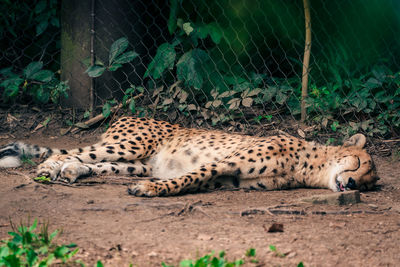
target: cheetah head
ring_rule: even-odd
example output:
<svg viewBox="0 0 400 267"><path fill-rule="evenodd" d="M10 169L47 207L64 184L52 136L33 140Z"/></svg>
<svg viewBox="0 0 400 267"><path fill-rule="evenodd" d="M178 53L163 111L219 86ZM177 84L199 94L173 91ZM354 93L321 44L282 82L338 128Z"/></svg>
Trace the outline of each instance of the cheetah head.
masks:
<svg viewBox="0 0 400 267"><path fill-rule="evenodd" d="M365 136L361 134L356 134L347 140L340 149L336 158L336 162L333 174L330 179L329 186L334 192L340 192L348 190L359 190L363 191L373 189L379 177L377 175L376 169L372 158L363 148L366 142Z"/></svg>

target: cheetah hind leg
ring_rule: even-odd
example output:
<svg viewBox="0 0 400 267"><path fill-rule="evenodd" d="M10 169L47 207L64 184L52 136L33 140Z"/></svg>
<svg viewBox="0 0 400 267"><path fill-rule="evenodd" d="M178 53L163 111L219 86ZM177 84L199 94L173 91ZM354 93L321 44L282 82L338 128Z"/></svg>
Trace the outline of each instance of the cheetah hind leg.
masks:
<svg viewBox="0 0 400 267"><path fill-rule="evenodd" d="M58 179L64 182L70 183L74 183L78 178L93 175L108 175L112 174L123 175L146 176L151 176L151 166L146 165L139 161L135 161L134 163L108 162L104 162L95 164L91 164L78 162L70 162L64 163L61 169L60 175Z"/></svg>
<svg viewBox="0 0 400 267"><path fill-rule="evenodd" d="M70 166L82 166L78 163L91 164L96 164L102 161L111 162L115 162L119 161L126 162L135 161L139 158L144 158L152 151L147 149L147 147L140 147L130 144L129 141L124 142L112 143L98 143L91 146L87 146L83 148L69 150L64 153L60 151L62 154L55 154L51 156L38 166L37 173L38 176L44 176L49 177L53 180L62 179L60 172L65 164L70 163L75 163ZM71 175L70 181L75 181L74 176L78 175L78 177L88 172L88 168L82 170L83 174L76 173ZM68 167L68 169L75 169L72 167ZM100 154L102 158L98 158ZM70 165L68 164L65 168Z"/></svg>
<svg viewBox="0 0 400 267"><path fill-rule="evenodd" d="M153 181L141 181L133 185L128 188L128 193L135 196L144 197L166 196L175 195L191 191L195 191L203 188L204 185L222 175L228 175L236 176L240 174L225 161L218 161L220 162L206 164L195 170L187 174L180 177L170 179Z"/></svg>

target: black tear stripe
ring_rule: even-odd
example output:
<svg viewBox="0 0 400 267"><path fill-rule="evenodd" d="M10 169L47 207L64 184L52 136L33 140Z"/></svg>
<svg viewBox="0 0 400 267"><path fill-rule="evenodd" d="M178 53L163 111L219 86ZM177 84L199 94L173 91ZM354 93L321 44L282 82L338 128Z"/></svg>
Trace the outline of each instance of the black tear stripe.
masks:
<svg viewBox="0 0 400 267"><path fill-rule="evenodd" d="M355 169L351 170L346 170L342 171L342 173L347 172L352 172L356 171L360 168L361 164L360 159L358 156L356 156L358 160L358 165Z"/></svg>

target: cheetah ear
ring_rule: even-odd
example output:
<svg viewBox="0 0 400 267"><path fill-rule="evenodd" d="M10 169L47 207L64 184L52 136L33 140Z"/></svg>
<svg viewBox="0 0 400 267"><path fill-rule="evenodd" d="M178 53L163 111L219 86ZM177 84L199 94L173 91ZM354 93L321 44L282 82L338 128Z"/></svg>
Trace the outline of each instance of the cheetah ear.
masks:
<svg viewBox="0 0 400 267"><path fill-rule="evenodd" d="M346 147L351 146L355 146L361 148L363 148L366 142L366 137L362 134L355 134L343 143L343 146Z"/></svg>

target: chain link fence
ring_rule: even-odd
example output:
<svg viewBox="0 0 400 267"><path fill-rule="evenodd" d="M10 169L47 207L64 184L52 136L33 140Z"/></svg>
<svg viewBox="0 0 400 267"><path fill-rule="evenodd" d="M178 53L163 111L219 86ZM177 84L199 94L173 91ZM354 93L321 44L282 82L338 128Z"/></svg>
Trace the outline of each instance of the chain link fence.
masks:
<svg viewBox="0 0 400 267"><path fill-rule="evenodd" d="M305 124L300 123L303 58L305 47L304 1L251 0L193 1L179 0L163 1L93 0L84 2L48 0L32 1L14 1L2 0L0 73L3 108L15 103L42 103L63 101L65 93L69 92L69 105L76 103L84 110L108 116L116 109L139 116L154 117L190 126L211 127L263 135L279 130L287 131L309 138L320 138L329 142L332 136L347 136L357 132L380 138L397 138L400 133L400 11L400 3L396 1L362 0L310 1L311 25L311 55L308 76Z"/></svg>

